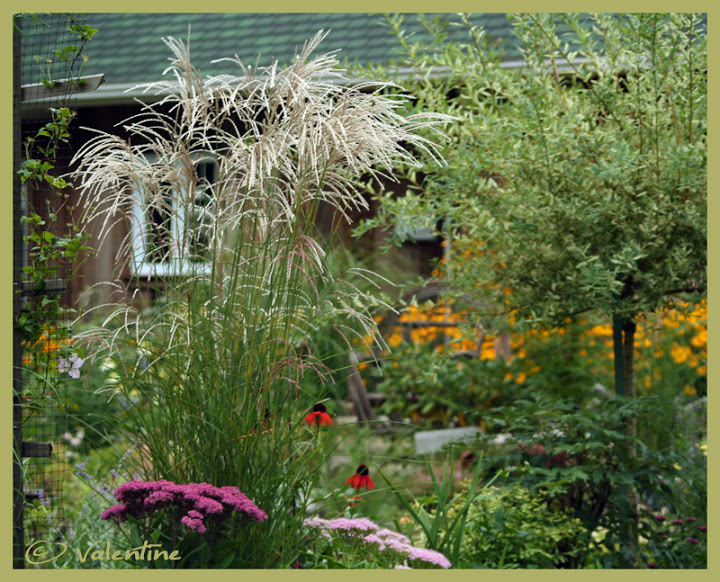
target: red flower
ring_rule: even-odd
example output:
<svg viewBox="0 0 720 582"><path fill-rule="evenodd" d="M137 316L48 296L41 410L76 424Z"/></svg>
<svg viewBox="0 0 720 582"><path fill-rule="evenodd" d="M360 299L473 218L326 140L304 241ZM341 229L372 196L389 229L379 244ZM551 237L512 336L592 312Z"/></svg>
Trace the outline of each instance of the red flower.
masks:
<svg viewBox="0 0 720 582"><path fill-rule="evenodd" d="M315 424L320 427L326 424L332 427L332 420L330 416L326 411L326 407L321 403L317 403L313 408L313 411L305 417L305 421L311 426Z"/></svg>
<svg viewBox="0 0 720 582"><path fill-rule="evenodd" d="M361 464L353 476L345 482L345 486L349 484L359 492L360 488L364 486L368 489L374 489L375 485L369 476L369 471L366 465Z"/></svg>

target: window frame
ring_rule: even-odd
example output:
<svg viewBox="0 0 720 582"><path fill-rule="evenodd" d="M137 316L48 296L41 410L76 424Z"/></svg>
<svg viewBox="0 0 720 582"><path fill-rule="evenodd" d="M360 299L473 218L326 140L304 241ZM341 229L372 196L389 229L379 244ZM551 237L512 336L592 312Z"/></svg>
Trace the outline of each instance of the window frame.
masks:
<svg viewBox="0 0 720 582"><path fill-rule="evenodd" d="M191 261L186 259L180 259L177 255L178 242L183 240L187 237L186 229L185 208L178 208L177 201L177 196L173 194L170 203L171 212L169 218L171 224L167 231L170 235L169 246L169 256L162 261L153 261L151 256L150 239L152 235L150 228L152 221L148 215L149 208L146 202L146 195L135 185L132 190L133 205L130 215L130 254L129 267L131 275L145 278L175 276L182 277L211 274L211 261ZM213 184L217 183L217 162L214 156L197 156L196 166L202 164L213 165ZM157 156L149 153L146 158L150 164L154 163ZM201 193L196 193L196 205L198 197ZM199 176L199 179L206 179L206 176Z"/></svg>

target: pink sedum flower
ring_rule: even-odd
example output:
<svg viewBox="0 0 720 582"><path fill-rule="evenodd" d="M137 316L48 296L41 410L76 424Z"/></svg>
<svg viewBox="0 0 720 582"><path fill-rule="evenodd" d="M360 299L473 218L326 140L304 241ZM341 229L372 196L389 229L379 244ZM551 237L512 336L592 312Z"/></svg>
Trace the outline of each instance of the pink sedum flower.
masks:
<svg viewBox="0 0 720 582"><path fill-rule="evenodd" d="M129 516L139 519L144 519L158 511L168 509L173 514L173 507L186 514L180 521L187 527L202 534L207 531L207 525L211 523L220 523L233 512L251 521L261 522L267 519L267 514L261 510L245 495L236 487L228 486L219 488L207 483L199 483L177 484L168 480L144 481L135 480L126 482L117 487L114 494L120 504L113 506L101 514L101 519L107 520L112 519L124 520Z"/></svg>
<svg viewBox="0 0 720 582"><path fill-rule="evenodd" d="M443 568L450 568L451 564L449 560L441 553L433 550L422 548L416 548L412 547L408 560L419 560L439 566Z"/></svg>
<svg viewBox="0 0 720 582"><path fill-rule="evenodd" d="M206 533L207 529L206 527L200 519L194 518L188 516L184 516L181 521L185 526L192 530L198 531L198 533L202 534Z"/></svg>

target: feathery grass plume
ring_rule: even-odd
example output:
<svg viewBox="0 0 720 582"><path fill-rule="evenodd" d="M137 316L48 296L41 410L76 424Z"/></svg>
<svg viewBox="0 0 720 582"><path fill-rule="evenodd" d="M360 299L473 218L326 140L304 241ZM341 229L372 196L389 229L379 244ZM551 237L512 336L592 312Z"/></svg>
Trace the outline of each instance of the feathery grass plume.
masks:
<svg viewBox="0 0 720 582"><path fill-rule="evenodd" d="M239 487L268 512L271 519L237 540L236 566L267 567L291 562L298 550L304 508L315 470L327 452L304 439L306 410L321 399L333 372L312 350L316 340L333 332L350 344L352 334L363 337L376 331L371 309L379 303L367 283L377 284L373 273L362 269L339 272L315 226L319 207L327 204L344 220L368 205L355 183L361 177L390 177L396 165L419 165L416 155L437 157L437 147L419 132L438 130L452 118L433 114L402 116L406 97L396 85L363 85L345 77L333 53L311 56L327 33L321 32L300 50L291 66L248 67L236 56L225 60L237 66L237 73L204 78L191 64L189 44L171 37L163 40L173 56L162 81L142 86L157 97L122 125L128 139L97 130L74 159L85 221L96 226L100 244L125 232L116 257L120 271L135 273L134 290L145 276L159 299L144 310L131 298L105 305L110 313L101 324L78 337L91 360L124 353L120 381L109 387L134 403L128 410L127 434L144 452L138 464L147 477Z"/></svg>

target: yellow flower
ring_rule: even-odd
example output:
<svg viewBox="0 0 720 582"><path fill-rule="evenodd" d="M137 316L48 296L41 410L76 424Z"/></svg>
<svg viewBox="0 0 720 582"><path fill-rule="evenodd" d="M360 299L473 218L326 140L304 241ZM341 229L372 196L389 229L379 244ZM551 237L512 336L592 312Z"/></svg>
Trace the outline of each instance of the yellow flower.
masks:
<svg viewBox="0 0 720 582"><path fill-rule="evenodd" d="M609 335L612 336L612 327L608 323L603 325L596 325L590 330L594 335L603 336Z"/></svg>
<svg viewBox="0 0 720 582"><path fill-rule="evenodd" d="M483 345L481 351L480 355L481 359L495 359L496 355L495 350L495 345Z"/></svg>
<svg viewBox="0 0 720 582"><path fill-rule="evenodd" d="M673 311L668 314L668 317L663 318L663 322L665 327L673 329L678 328L681 323L678 321L676 312Z"/></svg>
<svg viewBox="0 0 720 582"><path fill-rule="evenodd" d="M676 343L674 343L671 352L672 357L676 363L682 363L686 361L689 357L691 353L691 348L688 346L680 346Z"/></svg>
<svg viewBox="0 0 720 582"><path fill-rule="evenodd" d="M697 394L697 389L691 386L687 385L686 385L684 389L684 393L688 396L693 396Z"/></svg>
<svg viewBox="0 0 720 582"><path fill-rule="evenodd" d="M461 342L460 346L461 350L469 351L478 349L477 348L477 343L471 340L467 339L463 339Z"/></svg>
<svg viewBox="0 0 720 582"><path fill-rule="evenodd" d="M702 348L707 346L707 330L702 328L697 335L692 338L691 343L694 347Z"/></svg>

